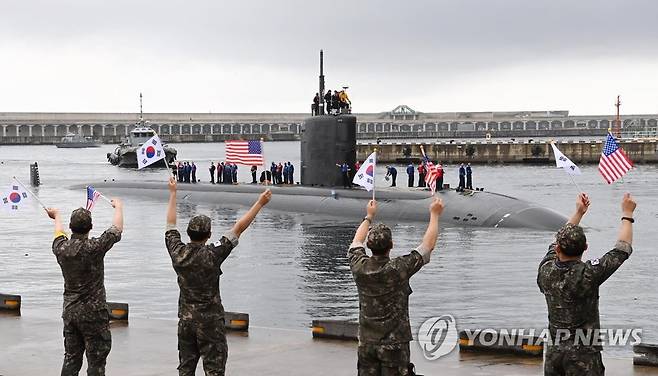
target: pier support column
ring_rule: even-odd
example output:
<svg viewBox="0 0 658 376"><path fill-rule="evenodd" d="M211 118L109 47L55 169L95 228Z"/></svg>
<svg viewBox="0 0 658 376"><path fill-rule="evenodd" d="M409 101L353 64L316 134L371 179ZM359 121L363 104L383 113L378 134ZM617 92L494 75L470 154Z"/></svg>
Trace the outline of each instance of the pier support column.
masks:
<svg viewBox="0 0 658 376"><path fill-rule="evenodd" d="M70 125L66 125L65 127L66 134L67 136L70 132Z"/></svg>
<svg viewBox="0 0 658 376"><path fill-rule="evenodd" d="M102 125L101 132L102 137L105 137L106 133L106 125L104 125L106 124Z"/></svg>
<svg viewBox="0 0 658 376"><path fill-rule="evenodd" d="M2 125L2 135L3 137L7 137L7 133L6 128L7 130L7 125Z"/></svg>
<svg viewBox="0 0 658 376"><path fill-rule="evenodd" d="M183 134L183 126L184 125L180 124L177 126L179 127L178 134L181 135Z"/></svg>
<svg viewBox="0 0 658 376"><path fill-rule="evenodd" d="M115 123L113 126L112 124L113 130L113 136L117 136L117 126Z"/></svg>
<svg viewBox="0 0 658 376"><path fill-rule="evenodd" d="M523 130L526 131L527 129L527 122L524 121L523 124Z"/></svg>
<svg viewBox="0 0 658 376"><path fill-rule="evenodd" d="M169 134L172 134L173 130L173 125L170 124L169 127Z"/></svg>
<svg viewBox="0 0 658 376"><path fill-rule="evenodd" d="M94 132L95 124L91 124L90 127L90 136L94 136Z"/></svg>
<svg viewBox="0 0 658 376"><path fill-rule="evenodd" d="M28 136L31 138L33 135L33 125L28 125Z"/></svg>
<svg viewBox="0 0 658 376"><path fill-rule="evenodd" d="M20 137L20 127L21 127L20 125L16 125L16 137Z"/></svg>
<svg viewBox="0 0 658 376"><path fill-rule="evenodd" d="M214 131L214 126L216 125L212 124L210 126L210 135L214 135L215 134Z"/></svg>
<svg viewBox="0 0 658 376"><path fill-rule="evenodd" d="M59 125L53 125L54 131L54 136L58 136L58 131Z"/></svg>
<svg viewBox="0 0 658 376"><path fill-rule="evenodd" d="M128 126L125 126L124 124L124 135L127 137L129 134Z"/></svg>
<svg viewBox="0 0 658 376"><path fill-rule="evenodd" d="M40 125L41 129L41 137L45 137L45 129L46 125Z"/></svg>

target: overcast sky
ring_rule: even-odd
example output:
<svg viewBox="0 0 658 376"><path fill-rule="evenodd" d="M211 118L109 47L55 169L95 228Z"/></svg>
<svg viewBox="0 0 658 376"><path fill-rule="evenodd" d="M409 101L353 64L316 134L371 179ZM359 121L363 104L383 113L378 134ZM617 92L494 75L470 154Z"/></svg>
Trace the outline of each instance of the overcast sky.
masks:
<svg viewBox="0 0 658 376"><path fill-rule="evenodd" d="M308 112L318 85L318 52L324 48L327 89L348 85L355 112L382 112L402 103L423 112L515 110L569 110L575 114L613 114L616 94L622 95L622 113L658 113L658 1L652 0L457 0L443 1L335 0L331 1L289 0L189 0L183 1L161 0L0 0L0 111L70 111L137 112L139 91L144 92L146 112Z"/></svg>

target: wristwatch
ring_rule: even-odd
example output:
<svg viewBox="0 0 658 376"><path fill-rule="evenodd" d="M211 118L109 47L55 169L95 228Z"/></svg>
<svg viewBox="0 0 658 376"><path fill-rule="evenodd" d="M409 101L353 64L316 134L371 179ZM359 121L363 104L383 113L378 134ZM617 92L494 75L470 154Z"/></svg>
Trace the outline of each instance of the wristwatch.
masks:
<svg viewBox="0 0 658 376"><path fill-rule="evenodd" d="M367 216L363 218L363 221L369 221L367 222L372 223L372 220L368 217Z"/></svg>
<svg viewBox="0 0 658 376"><path fill-rule="evenodd" d="M634 221L635 223L634 218L630 217L622 217L621 220L626 220L630 222L630 223L634 223Z"/></svg>

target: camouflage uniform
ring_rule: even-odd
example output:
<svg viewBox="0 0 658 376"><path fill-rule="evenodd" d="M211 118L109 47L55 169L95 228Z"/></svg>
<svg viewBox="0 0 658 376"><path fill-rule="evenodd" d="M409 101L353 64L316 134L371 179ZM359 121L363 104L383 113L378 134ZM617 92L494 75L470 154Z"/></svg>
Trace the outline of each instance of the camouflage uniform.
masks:
<svg viewBox="0 0 658 376"><path fill-rule="evenodd" d="M409 317L408 300L412 292L409 282L410 277L420 270L429 259L424 259L419 250L413 250L409 254L391 259L387 256L367 256L364 245L352 244L348 252L350 267L358 289L360 310L359 323L358 376L382 375L409 375L410 352L409 343L412 339Z"/></svg>
<svg viewBox="0 0 658 376"><path fill-rule="evenodd" d="M540 290L545 296L548 308L550 337L557 342L548 345L545 357L544 374L552 376L563 375L603 375L605 370L601 357L601 345L576 343L577 330L595 330L600 328L599 311L599 286L609 278L633 252L630 244L619 240L613 249L600 258L586 262L578 261L570 261L562 262L557 259L555 247L558 243L562 249L569 248L575 244L582 248L586 243L584 232L579 226L568 224L558 231L556 242L550 245L548 253L540 263L537 280ZM565 332L560 337L558 330Z"/></svg>
<svg viewBox="0 0 658 376"><path fill-rule="evenodd" d="M219 278L222 273L220 267L238 243L237 237L231 231L214 243L206 245L182 242L180 232L173 228L168 228L165 234L165 243L177 275L180 290L178 315L179 319L178 329L179 375L194 375L199 358L202 357L205 374L211 376L224 375L228 352L225 334L224 311L221 301L219 287ZM188 228L193 231L210 232L210 218L198 215L191 220Z"/></svg>
<svg viewBox="0 0 658 376"><path fill-rule="evenodd" d="M88 366L87 375L105 375L106 359L111 349L111 338L104 283L104 256L114 244L121 239L121 231L113 225L99 237L90 239L83 235L73 234L69 240L64 233L56 233L52 248L62 271L64 279L63 311L65 354L61 375L77 375L82 366L83 355L86 351ZM71 222L91 221L91 214L83 209L78 209L72 214Z"/></svg>

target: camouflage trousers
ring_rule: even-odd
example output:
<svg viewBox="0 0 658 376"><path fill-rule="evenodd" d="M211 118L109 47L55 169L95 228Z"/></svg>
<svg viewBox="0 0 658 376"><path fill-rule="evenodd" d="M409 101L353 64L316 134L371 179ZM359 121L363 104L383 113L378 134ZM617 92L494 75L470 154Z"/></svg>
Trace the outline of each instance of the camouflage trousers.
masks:
<svg viewBox="0 0 658 376"><path fill-rule="evenodd" d="M112 342L109 327L109 318L107 310L101 310L101 311L91 312L79 317L64 319L64 328L63 333L64 337L65 355L64 361L61 372L61 376L77 376L82 366L84 353L86 352L88 366L86 375L101 376L105 375L106 359L110 352Z"/></svg>
<svg viewBox="0 0 658 376"><path fill-rule="evenodd" d="M409 375L410 351L409 342L405 343L384 345L370 344L360 344L358 348L358 376L405 376Z"/></svg>
<svg viewBox="0 0 658 376"><path fill-rule="evenodd" d="M549 346L545 354L544 371L544 376L603 376L605 373L605 368L602 361L601 353L597 351L579 351L571 349L565 350L553 346Z"/></svg>
<svg viewBox="0 0 658 376"><path fill-rule="evenodd" d="M178 371L180 376L185 376L194 375L200 356L203 360L203 367L206 376L224 376L228 353L227 343L225 333L224 318L218 318L201 321L189 320L179 320L178 329L178 339L179 361Z"/></svg>

